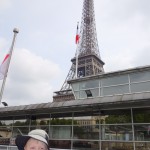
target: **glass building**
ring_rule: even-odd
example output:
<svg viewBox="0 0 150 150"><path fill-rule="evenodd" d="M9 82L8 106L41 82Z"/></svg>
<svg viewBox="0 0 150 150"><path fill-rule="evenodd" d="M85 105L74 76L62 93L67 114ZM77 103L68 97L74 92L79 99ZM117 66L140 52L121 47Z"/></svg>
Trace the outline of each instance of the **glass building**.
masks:
<svg viewBox="0 0 150 150"><path fill-rule="evenodd" d="M46 103L27 105L0 108L0 145L14 145L14 140L17 135L22 134L26 134L31 130L37 128L44 129L49 133L50 139L50 147L53 148L80 150L150 150L150 66L146 66L120 71L112 72L94 76L81 78L68 81L71 84L76 100L59 102Z"/></svg>

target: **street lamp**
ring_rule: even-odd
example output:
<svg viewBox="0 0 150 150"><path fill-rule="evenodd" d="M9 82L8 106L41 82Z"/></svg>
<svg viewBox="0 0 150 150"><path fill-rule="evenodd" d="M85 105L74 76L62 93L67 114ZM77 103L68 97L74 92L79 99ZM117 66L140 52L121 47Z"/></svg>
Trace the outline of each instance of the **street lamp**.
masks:
<svg viewBox="0 0 150 150"><path fill-rule="evenodd" d="M5 102L0 102L6 107L9 105Z"/></svg>

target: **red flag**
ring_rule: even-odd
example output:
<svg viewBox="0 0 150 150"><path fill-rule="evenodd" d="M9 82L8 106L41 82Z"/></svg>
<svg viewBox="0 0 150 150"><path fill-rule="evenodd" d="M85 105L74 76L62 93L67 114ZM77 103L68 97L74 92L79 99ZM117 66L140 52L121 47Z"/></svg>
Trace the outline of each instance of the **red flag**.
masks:
<svg viewBox="0 0 150 150"><path fill-rule="evenodd" d="M78 44L79 40L79 35L76 35L76 44Z"/></svg>
<svg viewBox="0 0 150 150"><path fill-rule="evenodd" d="M78 23L77 26L77 30L76 35L76 39L75 40L77 45L79 43L79 39L78 28Z"/></svg>
<svg viewBox="0 0 150 150"><path fill-rule="evenodd" d="M4 77L7 71L8 67L9 60L10 58L10 54L7 54L4 59L0 67L0 79L1 81Z"/></svg>

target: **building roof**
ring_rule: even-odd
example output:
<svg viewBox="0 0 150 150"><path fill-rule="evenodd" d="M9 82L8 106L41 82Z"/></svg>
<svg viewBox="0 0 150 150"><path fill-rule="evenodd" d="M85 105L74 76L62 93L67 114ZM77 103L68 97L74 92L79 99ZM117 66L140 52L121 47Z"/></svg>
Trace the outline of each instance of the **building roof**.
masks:
<svg viewBox="0 0 150 150"><path fill-rule="evenodd" d="M150 105L150 92L144 92L140 93L122 94L117 95L107 96L104 97L90 98L82 100L76 100L60 102L54 102L35 104L17 106L7 107L0 108L0 119L12 119L15 115L15 117L22 118L22 116L28 116L35 115L38 117L50 117L49 114L51 114L51 117L67 117L72 116L72 112L79 116L80 115L91 115L95 113L95 115L100 113L102 112L106 114L112 113L111 110L117 109L119 110L127 108L136 108L149 107Z"/></svg>
<svg viewBox="0 0 150 150"><path fill-rule="evenodd" d="M121 75L131 73L141 72L150 70L150 65L146 65L148 66L142 66L128 69L115 71L103 73L96 75L85 77L74 79L68 81L69 85L71 83L85 81L86 80L97 79L101 78L112 77L117 75Z"/></svg>

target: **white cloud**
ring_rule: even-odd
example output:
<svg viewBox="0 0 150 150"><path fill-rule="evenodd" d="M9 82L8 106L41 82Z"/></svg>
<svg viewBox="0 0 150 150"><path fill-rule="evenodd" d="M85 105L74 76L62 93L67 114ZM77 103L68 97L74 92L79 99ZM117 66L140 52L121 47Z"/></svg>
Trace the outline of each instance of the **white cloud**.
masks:
<svg viewBox="0 0 150 150"><path fill-rule="evenodd" d="M57 79L58 76L59 78L60 70L60 69L58 65L48 60L34 54L29 51L30 50L24 49L17 49L12 57L11 63L6 84L4 95L4 101L6 101L11 105L18 105L22 104L22 105L26 104L35 103L49 102L53 100L52 99L53 88L51 84L52 81Z"/></svg>
<svg viewBox="0 0 150 150"><path fill-rule="evenodd" d="M6 39L2 38L0 38L0 51L1 51L7 46L8 42L7 43Z"/></svg>
<svg viewBox="0 0 150 150"><path fill-rule="evenodd" d="M11 3L10 0L0 0L0 12L5 10L11 7Z"/></svg>
<svg viewBox="0 0 150 150"><path fill-rule="evenodd" d="M150 64L149 60L144 58L147 58L150 54L148 50L150 47L149 41L150 37L150 23L149 19L150 9L150 4L149 6L150 1L146 0L142 1L138 0L121 0L123 1L117 0L114 1L108 0L104 1L99 1L99 10L97 4L96 7L96 13L97 11L96 17L98 36L98 40L100 44L100 51L102 60L107 64L103 67L105 67L107 72L108 71L112 71L121 70L134 67Z"/></svg>

